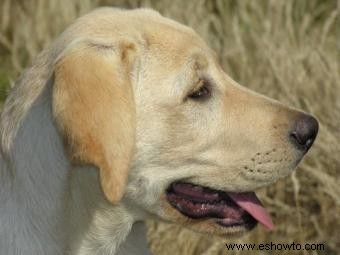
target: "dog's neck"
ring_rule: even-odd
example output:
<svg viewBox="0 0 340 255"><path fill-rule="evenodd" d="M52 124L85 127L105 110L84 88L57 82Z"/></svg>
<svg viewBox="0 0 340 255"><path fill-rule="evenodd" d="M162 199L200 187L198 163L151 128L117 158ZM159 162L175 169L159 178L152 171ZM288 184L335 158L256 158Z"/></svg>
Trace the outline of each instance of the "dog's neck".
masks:
<svg viewBox="0 0 340 255"><path fill-rule="evenodd" d="M71 170L70 181L70 188L67 203L69 214L67 217L66 232L70 234L66 239L74 241L69 244L68 250L72 250L71 254L83 255L98 254L117 254L113 251L116 251L120 254L150 254L147 247L146 233L146 229L142 221L145 216L135 205L125 198L118 204L113 206L104 198L99 183L97 171L92 167L76 167Z"/></svg>
<svg viewBox="0 0 340 255"><path fill-rule="evenodd" d="M51 107L50 89L47 88L38 98L27 113L14 137L9 151L3 152L1 156L0 183L0 254L30 255L93 254L115 254L119 249L119 254L148 254L145 229L139 224L133 226L134 222L141 219L137 217L138 213L126 200L115 206L108 203L104 198L97 177L97 170L91 166L73 168L66 157L61 138L54 125L52 116ZM138 243L137 251L132 247Z"/></svg>
<svg viewBox="0 0 340 255"><path fill-rule="evenodd" d="M151 255L151 253L148 246L147 238L147 230L145 225L144 222L138 222L133 225L132 229L125 242L124 241L118 250L117 255Z"/></svg>

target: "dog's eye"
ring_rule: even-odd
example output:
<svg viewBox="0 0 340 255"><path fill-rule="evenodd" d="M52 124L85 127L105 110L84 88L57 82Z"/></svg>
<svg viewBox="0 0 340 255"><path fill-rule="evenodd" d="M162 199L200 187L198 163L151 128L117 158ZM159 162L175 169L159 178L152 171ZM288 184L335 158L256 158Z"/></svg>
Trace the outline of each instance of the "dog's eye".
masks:
<svg viewBox="0 0 340 255"><path fill-rule="evenodd" d="M202 85L197 89L189 94L188 97L189 98L193 100L203 100L208 99L211 95L211 90L208 82L206 81L201 81Z"/></svg>

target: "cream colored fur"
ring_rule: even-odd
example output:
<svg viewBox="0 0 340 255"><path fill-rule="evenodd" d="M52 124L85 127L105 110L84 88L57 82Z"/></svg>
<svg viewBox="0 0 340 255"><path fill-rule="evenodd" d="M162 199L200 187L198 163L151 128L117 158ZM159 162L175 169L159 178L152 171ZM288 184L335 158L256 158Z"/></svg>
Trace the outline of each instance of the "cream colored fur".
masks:
<svg viewBox="0 0 340 255"><path fill-rule="evenodd" d="M265 186L290 173L303 156L293 148L287 137L287 133L300 112L241 87L223 72L214 53L193 30L163 17L151 10L134 10L130 11L108 8L102 8L76 20L51 46L42 53L16 84L5 103L1 117L0 221L0 254L17 255L68 254L72 255L145 254L149 253L142 221L148 217L154 217L167 221L179 223L200 232L222 235L245 231L241 228L222 228L209 219L197 221L187 218L171 207L164 198L167 187L174 181L183 180L225 191L249 191ZM199 102L186 97L208 81L212 90L212 97L205 101Z"/></svg>

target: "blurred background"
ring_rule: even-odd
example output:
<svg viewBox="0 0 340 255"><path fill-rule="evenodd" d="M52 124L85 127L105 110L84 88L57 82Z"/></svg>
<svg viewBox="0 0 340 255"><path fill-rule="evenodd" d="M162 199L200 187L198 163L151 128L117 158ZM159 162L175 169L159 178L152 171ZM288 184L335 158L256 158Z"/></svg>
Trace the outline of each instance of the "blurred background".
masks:
<svg viewBox="0 0 340 255"><path fill-rule="evenodd" d="M325 245L325 251L256 251L256 254L324 254L331 255L340 254L340 63L340 34L336 31L339 26L340 0L145 0L0 0L0 102L4 101L9 90L24 68L31 64L32 59L77 17L99 6L111 6L127 8L147 7L157 10L162 14L194 28L218 54L221 63L228 74L237 81L245 86L286 103L314 114L320 120L320 131L316 143L297 170L291 176L268 188L260 191L259 195L273 217L276 227L274 232L270 233L260 227L246 236L226 240L215 237L201 235L176 226L152 221L148 221L150 246L155 255L178 254L182 255L255 254L248 251L227 251L225 243L321 243Z"/></svg>

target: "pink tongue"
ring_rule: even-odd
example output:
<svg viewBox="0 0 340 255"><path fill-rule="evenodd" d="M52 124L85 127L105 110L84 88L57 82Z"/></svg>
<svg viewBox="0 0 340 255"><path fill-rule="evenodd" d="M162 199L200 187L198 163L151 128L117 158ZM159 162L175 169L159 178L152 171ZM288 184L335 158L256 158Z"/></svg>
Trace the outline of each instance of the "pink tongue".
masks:
<svg viewBox="0 0 340 255"><path fill-rule="evenodd" d="M254 192L248 192L244 193L228 193L228 196L239 206L246 211L254 218L260 223L265 226L268 230L273 230L274 226L270 216L259 200Z"/></svg>

